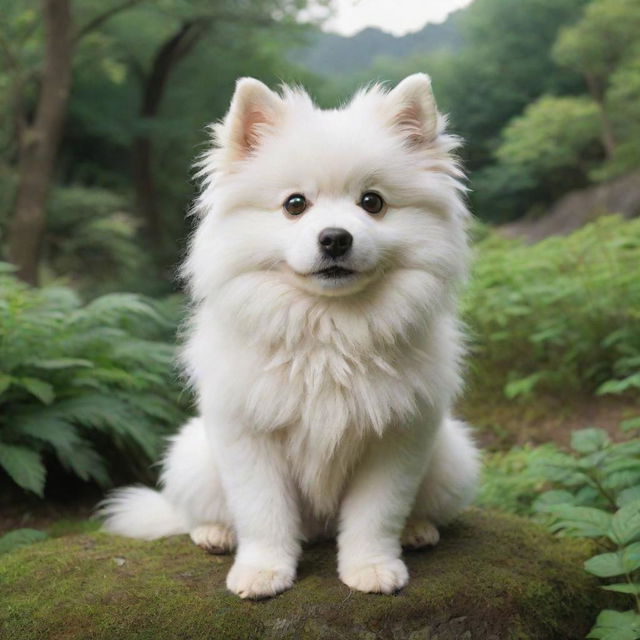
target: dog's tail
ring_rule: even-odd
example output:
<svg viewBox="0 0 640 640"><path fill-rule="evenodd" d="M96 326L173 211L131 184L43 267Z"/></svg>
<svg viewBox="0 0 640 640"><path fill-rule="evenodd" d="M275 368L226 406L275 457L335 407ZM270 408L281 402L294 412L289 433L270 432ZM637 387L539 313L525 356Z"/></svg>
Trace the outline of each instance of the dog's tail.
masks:
<svg viewBox="0 0 640 640"><path fill-rule="evenodd" d="M99 505L97 515L103 519L103 530L124 536L148 540L189 532L186 520L162 493L145 487L133 486L114 491Z"/></svg>

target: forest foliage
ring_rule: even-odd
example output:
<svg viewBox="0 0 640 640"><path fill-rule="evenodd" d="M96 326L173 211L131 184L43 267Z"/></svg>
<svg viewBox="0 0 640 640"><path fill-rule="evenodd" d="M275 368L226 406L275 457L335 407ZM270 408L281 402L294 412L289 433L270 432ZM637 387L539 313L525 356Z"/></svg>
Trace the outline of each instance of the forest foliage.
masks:
<svg viewBox="0 0 640 640"><path fill-rule="evenodd" d="M174 276L191 228L185 214L194 195L190 166L209 141L206 125L224 116L237 77L252 75L275 87L281 82L302 83L322 107L336 107L362 85L375 81L393 84L412 72L429 72L441 110L448 114L451 130L463 138L462 159L469 173L469 202L478 219L475 265L462 307L470 338L471 380L487 398L526 404L542 394L638 397L640 382L640 222L604 215L568 237L553 237L530 247L491 230L490 224L541 216L564 194L636 171L640 164L640 6L639 0L476 0L443 22L398 39L371 28L351 40L320 32L320 22L333 2L324 0L3 0L0 10L0 261L0 331L0 481L10 494L45 496L59 477L106 487L116 481L150 478L149 464L157 458L162 441L192 411L191 398L175 368L176 334L184 307ZM612 441L604 431L592 428L574 433L568 453L551 444L489 454L479 504L544 520L556 534L595 537L603 549L584 568L603 579L603 588L628 596L624 611L602 611L589 638L640 638L640 472L637 416L630 416ZM0 553L44 538L43 532L25 528L0 537Z"/></svg>
<svg viewBox="0 0 640 640"><path fill-rule="evenodd" d="M520 244L492 232L477 245L473 275L464 298L463 312L470 332L473 367L479 371L492 371L491 377L483 383L487 388L497 387L507 398L530 397L542 390L563 389L563 393L603 394L640 392L640 279L637 274L640 263L640 219L625 221L616 216L603 216L567 237L552 237L532 246Z"/></svg>
<svg viewBox="0 0 640 640"><path fill-rule="evenodd" d="M301 0L263 0L249 3L191 0L109 2L54 0L70 3L75 28L70 95L44 215L45 222L38 248L39 277L64 276L88 292L125 288L153 294L170 291L173 271L183 251L188 228L184 214L195 191L189 168L208 140L205 125L223 116L236 77L251 74L274 86L282 81L303 83L323 106L335 106L359 85L375 80L392 83L417 70L430 72L441 109L449 115L452 130L464 138L463 159L470 175L472 210L484 221L499 222L541 213L566 192L621 175L639 166L640 86L640 5L634 0L477 0L441 25L431 25L394 43L374 30L332 46L369 65L350 72L346 63L340 73L326 61L309 68L319 41L333 36L319 36L318 27L295 21L305 3ZM32 129L42 83L45 34L38 0L6 0L0 30L0 149L0 243L11 257L12 227L21 180L21 153ZM82 240L68 233L69 224L77 225ZM82 266L89 256L98 256L88 270ZM388 51L388 55L375 57L376 50ZM85 242L97 250L82 251Z"/></svg>
<svg viewBox="0 0 640 640"><path fill-rule="evenodd" d="M153 299L134 294L108 293L84 304L72 288L57 286L31 288L18 280L8 265L0 263L0 432L0 464L17 485L42 496L47 468L63 468L82 479L110 484L110 462L116 454L127 463L121 467L129 477L147 478L148 465L157 457L163 436L173 432L192 408L190 396L175 366L175 337L184 310L181 296ZM532 401L539 393L588 394L638 394L640 387L640 279L635 276L640 259L640 220L625 221L617 216L603 217L566 238L553 238L533 246L518 245L489 230L478 244L471 283L463 299L463 316L470 338L472 376L488 397ZM503 479L498 500L515 512L531 484L517 469L517 457L508 457L498 477ZM535 455L546 457L543 447Z"/></svg>
<svg viewBox="0 0 640 640"><path fill-rule="evenodd" d="M0 247L6 260L16 256L16 238L25 232L31 249L36 251L35 272L28 273L19 262L16 275L44 285L41 289L26 287L10 272L3 272L2 441L13 447L28 447L39 469L28 487L42 492L43 470L49 461L66 462L54 443L21 436L5 417L29 405L51 416L58 402L77 398L90 389L122 399L135 391L129 366L118 363L112 351L129 342L152 349L159 322L155 309L176 288L175 272L185 248L190 222L185 216L195 188L190 176L191 162L207 143L206 125L224 115L237 76L254 75L273 86L280 82L302 82L323 106L335 106L363 82L395 82L408 73L427 70L432 76L440 108L449 115L452 130L464 138L463 159L470 173L470 202L478 217L488 223L542 213L560 195L640 167L640 6L636 0L476 0L441 25L432 25L395 43L369 29L348 46L364 47L357 69L327 74L317 64L312 72L304 63L327 35L320 34L318 25L300 22L305 0L6 0L0 22ZM485 378L507 399L529 398L538 392L563 386L583 393L636 393L640 386L640 339L638 332L640 231L637 223L603 218L568 238L554 238L529 248L491 233L479 243L474 275L464 302L475 368L494 372ZM50 73L51 34L67 35L69 90L57 141L50 135L48 150L52 153L41 210L21 207L32 178L33 146L43 142L39 116ZM148 397L176 390L169 365L170 331L140 371ZM80 437L84 451L92 451L97 430L117 432L105 422L70 421L65 429L70 443ZM151 453L153 447L142 433L119 440L132 451ZM93 305L112 303L122 316L111 326L107 318L92 315ZM45 361L66 362L43 373L32 363L46 353ZM85 473L106 480L105 464L87 465ZM389 55L375 58L372 53L377 37ZM16 221L28 214L40 221L22 228ZM137 327L132 319L148 309L148 321ZM177 417L165 412L160 433ZM71 335L94 336L78 346ZM112 341L99 338L101 326ZM156 379L141 371L148 365Z"/></svg>
<svg viewBox="0 0 640 640"><path fill-rule="evenodd" d="M190 398L174 367L175 354L174 337L181 310L179 298L155 301L133 294L107 294L84 305L72 288L56 286L32 288L19 281L6 263L0 263L0 467L17 486L43 497L49 468L61 468L82 480L95 482L104 487L111 484L114 472L128 478L135 474L140 478L148 476L148 466L158 455L162 437L174 431L190 407Z"/></svg>

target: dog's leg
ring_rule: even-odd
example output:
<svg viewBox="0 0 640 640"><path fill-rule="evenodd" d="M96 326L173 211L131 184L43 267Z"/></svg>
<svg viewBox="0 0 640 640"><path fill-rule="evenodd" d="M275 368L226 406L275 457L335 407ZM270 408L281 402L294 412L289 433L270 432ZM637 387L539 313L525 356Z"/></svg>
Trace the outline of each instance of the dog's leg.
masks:
<svg viewBox="0 0 640 640"><path fill-rule="evenodd" d="M229 553L236 546L235 534L232 528L226 525L213 522L201 524L192 529L189 534L194 543L209 553L214 554L222 554Z"/></svg>
<svg viewBox="0 0 640 640"><path fill-rule="evenodd" d="M411 425L389 431L381 438L373 440L348 489L341 508L340 527L338 538L338 567L341 580L351 588L367 592L393 593L408 583L408 572L401 558L401 535L415 498L416 492L423 473L426 452L433 435L428 428Z"/></svg>
<svg viewBox="0 0 640 640"><path fill-rule="evenodd" d="M258 599L272 596L291 587L294 581L297 561L300 551L300 522L294 489L282 450L269 435L242 435L227 437L216 444L217 457L228 506L231 512L237 537L238 546L235 561L227 577L227 587L242 598Z"/></svg>
<svg viewBox="0 0 640 640"><path fill-rule="evenodd" d="M427 519L419 519L411 516L405 526L402 536L402 547L408 549L420 549L429 546L433 546L437 544L440 538L440 535L436 525Z"/></svg>

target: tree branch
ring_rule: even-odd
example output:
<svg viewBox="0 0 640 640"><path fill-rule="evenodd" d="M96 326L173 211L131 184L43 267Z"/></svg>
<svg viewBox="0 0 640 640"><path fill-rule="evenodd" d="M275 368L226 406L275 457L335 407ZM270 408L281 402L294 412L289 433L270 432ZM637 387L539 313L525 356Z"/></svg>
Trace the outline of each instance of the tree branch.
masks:
<svg viewBox="0 0 640 640"><path fill-rule="evenodd" d="M115 15L122 11L141 3L146 0L126 0L101 14L100 14L89 21L77 31L74 37L74 44L81 40L86 35L99 27L105 22Z"/></svg>

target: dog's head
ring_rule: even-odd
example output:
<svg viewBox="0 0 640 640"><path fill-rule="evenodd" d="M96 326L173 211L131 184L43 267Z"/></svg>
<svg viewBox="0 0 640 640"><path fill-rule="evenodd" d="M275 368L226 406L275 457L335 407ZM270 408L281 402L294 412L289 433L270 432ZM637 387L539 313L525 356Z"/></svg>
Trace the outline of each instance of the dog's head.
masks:
<svg viewBox="0 0 640 640"><path fill-rule="evenodd" d="M451 154L457 139L444 133L444 119L437 111L428 76L415 73L388 92L378 85L360 92L343 109L319 110L304 91L284 86L279 95L254 78L239 79L229 112L222 123L213 126L214 146L199 165L205 186L195 208L202 219L186 266L197 296L206 296L208 291L237 277L259 272L313 296L347 296L357 294L392 274L421 272L442 283L454 282L464 271L466 249L464 227L467 212L461 199L460 172Z"/></svg>

